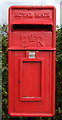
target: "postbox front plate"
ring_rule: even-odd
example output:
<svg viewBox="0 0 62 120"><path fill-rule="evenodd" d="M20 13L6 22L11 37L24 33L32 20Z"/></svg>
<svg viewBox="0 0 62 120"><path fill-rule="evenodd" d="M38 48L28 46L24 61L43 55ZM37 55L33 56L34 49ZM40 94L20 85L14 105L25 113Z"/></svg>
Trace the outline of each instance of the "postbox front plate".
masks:
<svg viewBox="0 0 62 120"><path fill-rule="evenodd" d="M9 35L8 54L8 80L9 78L8 85L8 111L11 116L37 116L41 117L52 116L54 115L55 105L55 46L56 48L55 37L55 8L51 6L49 8L48 6L42 7L38 7L18 6L14 6L9 8Z"/></svg>

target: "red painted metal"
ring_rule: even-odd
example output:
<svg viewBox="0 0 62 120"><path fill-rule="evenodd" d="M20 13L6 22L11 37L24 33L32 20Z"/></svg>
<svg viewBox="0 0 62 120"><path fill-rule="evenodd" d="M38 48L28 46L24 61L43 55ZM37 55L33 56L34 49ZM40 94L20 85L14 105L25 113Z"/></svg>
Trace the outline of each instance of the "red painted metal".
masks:
<svg viewBox="0 0 62 120"><path fill-rule="evenodd" d="M49 116L53 116L55 112L55 76L56 72L55 67L56 61L55 63L56 56L55 58L56 52L56 22L55 17L56 19L55 13L56 15L55 8L56 7L50 6L43 6L45 7L39 6L13 6L9 8L9 24L8 49L8 113L12 116L40 116L44 117Z"/></svg>

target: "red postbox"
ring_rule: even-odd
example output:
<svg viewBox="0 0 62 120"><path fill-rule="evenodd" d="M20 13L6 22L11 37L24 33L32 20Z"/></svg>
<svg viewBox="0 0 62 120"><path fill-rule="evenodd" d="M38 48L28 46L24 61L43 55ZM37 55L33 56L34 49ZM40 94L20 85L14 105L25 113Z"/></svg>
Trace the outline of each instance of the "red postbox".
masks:
<svg viewBox="0 0 62 120"><path fill-rule="evenodd" d="M55 63L56 43L56 31L55 8L52 6L43 6L45 7L39 6L13 6L9 8L9 33L8 56L8 80L9 78L8 87L8 93L9 91L8 98L8 111L11 116L44 116L42 117L48 116L52 116L54 115L55 107Z"/></svg>

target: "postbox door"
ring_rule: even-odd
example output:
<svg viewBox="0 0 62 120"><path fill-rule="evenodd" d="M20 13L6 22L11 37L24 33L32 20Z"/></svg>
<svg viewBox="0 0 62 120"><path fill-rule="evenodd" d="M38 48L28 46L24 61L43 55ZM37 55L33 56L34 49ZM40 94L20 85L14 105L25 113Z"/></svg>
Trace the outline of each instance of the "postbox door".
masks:
<svg viewBox="0 0 62 120"><path fill-rule="evenodd" d="M51 107L50 109L51 103L51 85L52 87L51 80L51 74L52 76L51 72L50 67L52 68L52 67L51 63L52 57L51 53L46 51L47 52L42 51L41 53L41 51L37 52L36 51L34 52L38 55L34 58L29 58L29 56L26 56L26 51L16 51L15 54L15 72L14 70L15 78L15 101L14 101L15 103L14 108L15 106L15 111L17 112L21 112L21 111L26 113L29 112L27 113L31 112L30 113L39 111L39 113L43 111L47 112L51 112Z"/></svg>

